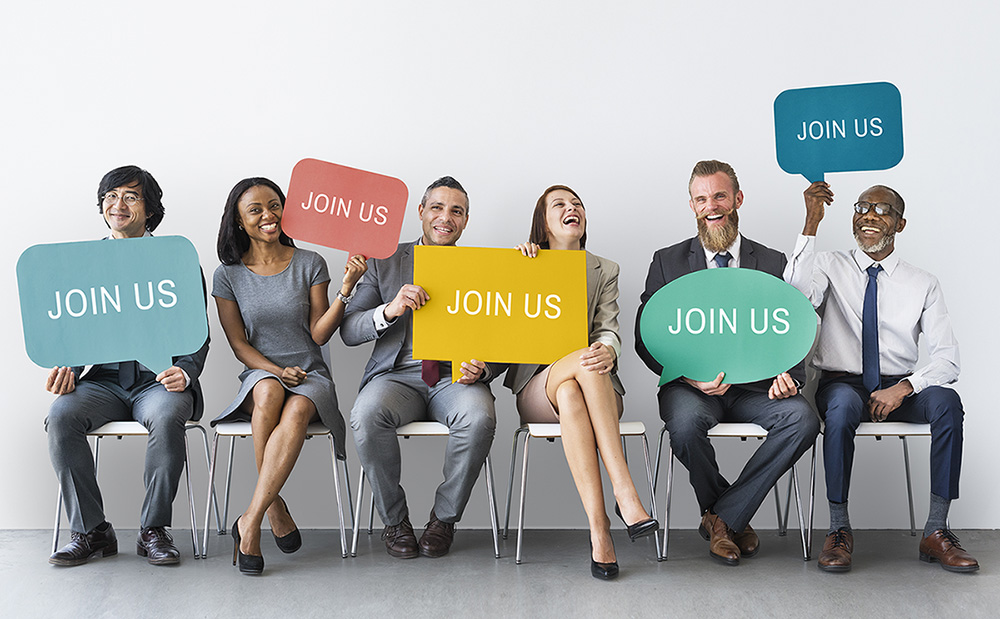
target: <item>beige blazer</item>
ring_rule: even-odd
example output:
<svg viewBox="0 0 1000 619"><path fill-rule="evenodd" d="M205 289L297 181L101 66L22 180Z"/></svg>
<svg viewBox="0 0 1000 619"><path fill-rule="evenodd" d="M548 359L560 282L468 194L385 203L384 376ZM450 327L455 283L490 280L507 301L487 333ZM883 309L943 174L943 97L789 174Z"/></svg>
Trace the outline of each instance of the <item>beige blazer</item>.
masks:
<svg viewBox="0 0 1000 619"><path fill-rule="evenodd" d="M625 390L617 375L617 360L621 352L621 342L618 335L619 324L618 320L619 308L617 300L619 295L618 284L619 264L586 251L587 280L588 322L590 326L589 343L601 342L615 351L616 362L611 374L612 382L617 393L624 396ZM518 394L541 366L534 364L512 364L507 371L504 383L514 394Z"/></svg>

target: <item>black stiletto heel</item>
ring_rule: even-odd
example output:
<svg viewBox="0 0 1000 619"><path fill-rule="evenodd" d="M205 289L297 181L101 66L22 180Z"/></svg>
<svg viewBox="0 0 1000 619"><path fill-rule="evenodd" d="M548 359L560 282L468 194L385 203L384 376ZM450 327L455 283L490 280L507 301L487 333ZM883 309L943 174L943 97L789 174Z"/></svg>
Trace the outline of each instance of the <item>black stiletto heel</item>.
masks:
<svg viewBox="0 0 1000 619"><path fill-rule="evenodd" d="M591 554L591 575L596 578L607 581L612 580L617 578L619 574L619 567L617 561L608 563L600 563L593 559L593 547L591 542L590 546ZM612 545L614 545L612 538Z"/></svg>
<svg viewBox="0 0 1000 619"><path fill-rule="evenodd" d="M234 546L233 565L236 566L238 560L239 572L251 575L258 575L263 572L264 564L263 556L253 555L246 555L239 550L241 537L239 531L238 525L240 517L238 517L231 529L231 533L234 540Z"/></svg>
<svg viewBox="0 0 1000 619"><path fill-rule="evenodd" d="M299 529L296 527L292 532L280 537L272 532L277 547L284 553L293 553L300 549L302 545L302 539ZM284 499L279 496L278 498L282 500L283 508L291 520L291 514Z"/></svg>
<svg viewBox="0 0 1000 619"><path fill-rule="evenodd" d="M625 520L620 510L618 503L616 501L615 508L615 513L625 525L631 541L633 542L637 539L654 534L658 530L659 526L658 521L652 518L630 525Z"/></svg>

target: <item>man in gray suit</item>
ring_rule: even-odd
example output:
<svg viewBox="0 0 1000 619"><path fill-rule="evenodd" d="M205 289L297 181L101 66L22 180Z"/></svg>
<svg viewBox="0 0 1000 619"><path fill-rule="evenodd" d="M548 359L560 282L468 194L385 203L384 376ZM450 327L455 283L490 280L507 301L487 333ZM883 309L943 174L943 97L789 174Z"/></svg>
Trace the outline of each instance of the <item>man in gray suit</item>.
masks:
<svg viewBox="0 0 1000 619"><path fill-rule="evenodd" d="M94 365L84 375L82 367L54 367L47 378L46 389L57 396L45 420L51 461L59 481L71 530L71 542L50 556L50 563L61 566L81 565L94 555L110 556L117 553L117 539L111 524L106 521L94 463L85 433L112 421L136 420L149 430L144 475L146 493L141 514L136 552L155 565L178 564L180 555L166 527L171 525L172 505L184 463L184 436L186 421L202 416L203 401L198 380L208 353L208 341L194 354L173 358L173 366L157 375L136 361ZM98 187L98 207L111 231L109 239L148 237L163 219L162 190L149 172L135 166L123 166L106 174Z"/></svg>
<svg viewBox="0 0 1000 619"><path fill-rule="evenodd" d="M374 349L362 379L361 388L352 411L351 422L359 457L371 484L380 518L386 526L382 536L388 553L396 558L439 557L448 553L453 540L455 523L460 519L493 440L495 428L494 398L488 385L497 370L476 359L461 363L462 378L452 384L450 363L412 359L412 312L420 309L430 298L424 289L413 283L413 248L415 244L454 246L468 223L468 195L454 178L446 176L428 186L418 207L423 233L417 242L402 243L390 258L371 261L345 314L340 333L345 344L352 346L376 339ZM442 423L451 430L445 453L444 480L438 487L431 516L418 543L410 521L404 492L400 484L400 453L396 432L398 427L414 421L428 419Z"/></svg>
<svg viewBox="0 0 1000 619"><path fill-rule="evenodd" d="M798 391L805 378L801 364L791 371L757 383L734 385L724 383L723 372L709 383L682 377L663 385L658 392L660 415L666 424L673 452L688 470L703 516L699 532L710 541L710 556L727 565L738 565L740 558L756 555L760 541L748 522L778 479L813 444L820 428L818 418ZM663 369L645 348L638 328L643 308L656 291L678 277L706 268L737 267L761 270L781 279L786 262L785 255L741 236L738 231L738 211L744 199L732 166L716 160L696 163L689 182L690 206L697 220L698 236L656 252L650 266L636 321L636 350L648 367L659 376ZM745 466L738 479L732 485L721 474L706 432L719 422L757 423L769 432L766 439Z"/></svg>

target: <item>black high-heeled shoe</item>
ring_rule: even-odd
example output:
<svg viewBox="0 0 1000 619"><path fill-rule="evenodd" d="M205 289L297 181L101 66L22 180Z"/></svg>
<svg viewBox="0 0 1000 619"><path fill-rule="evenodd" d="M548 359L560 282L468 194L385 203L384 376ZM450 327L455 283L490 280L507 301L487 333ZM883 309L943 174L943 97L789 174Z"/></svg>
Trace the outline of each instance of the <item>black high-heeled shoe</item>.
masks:
<svg viewBox="0 0 1000 619"><path fill-rule="evenodd" d="M277 547L284 553L293 553L300 549L302 545L302 539L299 529L296 527L293 531L283 536L278 536L272 532ZM290 512L284 499L279 496L287 515L291 518Z"/></svg>
<svg viewBox="0 0 1000 619"><path fill-rule="evenodd" d="M619 574L619 567L617 562L601 563L593 559L593 547L591 542L590 548L591 552L591 572L592 576L598 579L609 581L617 578Z"/></svg>
<svg viewBox="0 0 1000 619"><path fill-rule="evenodd" d="M632 542L640 538L654 534L658 530L659 526L658 521L652 518L630 525L626 522L620 510L618 503L616 501L615 508L616 514L627 528L627 532Z"/></svg>
<svg viewBox="0 0 1000 619"><path fill-rule="evenodd" d="M258 555L246 555L239 550L241 537L239 532L238 523L240 518L238 517L231 529L231 533L234 540L234 546L233 565L236 566L238 559L239 570L242 574L257 575L263 573L264 563L263 557Z"/></svg>

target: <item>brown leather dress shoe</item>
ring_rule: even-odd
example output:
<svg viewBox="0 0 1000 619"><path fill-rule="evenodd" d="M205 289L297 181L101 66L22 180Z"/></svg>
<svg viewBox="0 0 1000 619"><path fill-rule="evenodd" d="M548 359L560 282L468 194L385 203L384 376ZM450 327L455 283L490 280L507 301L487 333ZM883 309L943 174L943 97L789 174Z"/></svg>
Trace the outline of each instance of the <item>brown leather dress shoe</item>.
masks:
<svg viewBox="0 0 1000 619"><path fill-rule="evenodd" d="M180 553L174 544L171 534L163 527L147 527L140 530L136 542L137 555L147 558L148 562L153 565L171 565L180 563Z"/></svg>
<svg viewBox="0 0 1000 619"><path fill-rule="evenodd" d="M406 517L399 524L391 526L386 526L383 532L382 537L385 543L387 553L394 557L403 559L416 558L419 554L416 538L411 524Z"/></svg>
<svg viewBox="0 0 1000 619"><path fill-rule="evenodd" d="M438 519L432 510L429 522L425 525L425 529L419 541L419 550L420 554L426 557L435 558L442 557L448 553L454 537L454 523L447 523Z"/></svg>
<svg viewBox="0 0 1000 619"><path fill-rule="evenodd" d="M84 564L91 558L99 555L105 557L117 554L118 546L115 531L108 522L107 527L102 531L97 528L87 534L76 532L71 532L71 542L51 555L49 561L52 565L65 566L75 566Z"/></svg>
<svg viewBox="0 0 1000 619"><path fill-rule="evenodd" d="M818 569L829 572L846 572L851 570L853 546L853 533L845 528L841 528L828 534L825 539L823 548L818 558Z"/></svg>
<svg viewBox="0 0 1000 619"><path fill-rule="evenodd" d="M978 561L970 555L963 549L954 533L947 529L938 529L929 536L922 538L919 547L919 560L930 563L939 562L944 570L955 572L973 572L979 569Z"/></svg>
<svg viewBox="0 0 1000 619"><path fill-rule="evenodd" d="M759 551L759 537L749 524L742 532L737 533L733 533L732 537L734 542L739 549L742 558L749 558L755 556Z"/></svg>
<svg viewBox="0 0 1000 619"><path fill-rule="evenodd" d="M740 549L733 540L732 531L724 521L716 514L707 511L703 517L699 531L705 539L710 539L710 556L724 564L732 566L738 565L740 557Z"/></svg>

